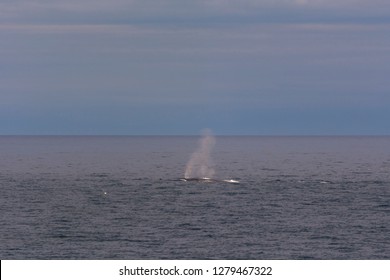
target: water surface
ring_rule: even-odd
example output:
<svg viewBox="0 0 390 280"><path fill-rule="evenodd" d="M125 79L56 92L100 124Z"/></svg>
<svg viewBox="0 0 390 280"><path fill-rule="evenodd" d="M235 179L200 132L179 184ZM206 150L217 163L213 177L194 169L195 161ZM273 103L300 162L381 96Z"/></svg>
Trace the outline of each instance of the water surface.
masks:
<svg viewBox="0 0 390 280"><path fill-rule="evenodd" d="M176 179L183 177L187 161L198 144L198 137L21 137L1 136L0 141L0 259L390 259L390 137L217 137L211 156L216 178L241 180L239 185L224 183L184 182Z"/></svg>

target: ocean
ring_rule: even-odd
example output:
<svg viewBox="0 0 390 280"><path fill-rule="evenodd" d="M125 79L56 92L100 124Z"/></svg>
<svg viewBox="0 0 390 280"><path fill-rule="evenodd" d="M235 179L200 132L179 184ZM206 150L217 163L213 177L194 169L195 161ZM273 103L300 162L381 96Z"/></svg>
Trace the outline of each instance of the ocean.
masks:
<svg viewBox="0 0 390 280"><path fill-rule="evenodd" d="M390 137L305 137L223 136L215 137L206 159L214 181L181 181L192 157L200 146L199 137L183 136L0 136L0 259L7 259L349 259L390 259ZM236 180L239 184L228 183L221 180Z"/></svg>

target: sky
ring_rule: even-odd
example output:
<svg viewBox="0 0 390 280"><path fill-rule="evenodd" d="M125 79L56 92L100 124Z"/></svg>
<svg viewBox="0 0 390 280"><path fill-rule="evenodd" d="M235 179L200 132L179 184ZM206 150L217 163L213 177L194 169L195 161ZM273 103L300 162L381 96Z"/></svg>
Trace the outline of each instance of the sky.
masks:
<svg viewBox="0 0 390 280"><path fill-rule="evenodd" d="M0 5L0 135L196 135L204 128L208 128L218 135L390 135L390 2L383 0L198 0L161 0L157 1L143 0L1 0Z"/></svg>

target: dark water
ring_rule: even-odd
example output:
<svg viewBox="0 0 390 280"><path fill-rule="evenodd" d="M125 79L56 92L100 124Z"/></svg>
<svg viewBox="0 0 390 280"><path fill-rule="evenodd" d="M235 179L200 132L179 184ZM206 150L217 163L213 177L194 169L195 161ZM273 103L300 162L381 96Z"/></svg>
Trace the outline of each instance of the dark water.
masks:
<svg viewBox="0 0 390 280"><path fill-rule="evenodd" d="M390 259L390 137L218 137L212 156L217 179L239 179L241 184L189 182L177 181L183 176L185 166L198 141L197 137L0 137L0 259Z"/></svg>

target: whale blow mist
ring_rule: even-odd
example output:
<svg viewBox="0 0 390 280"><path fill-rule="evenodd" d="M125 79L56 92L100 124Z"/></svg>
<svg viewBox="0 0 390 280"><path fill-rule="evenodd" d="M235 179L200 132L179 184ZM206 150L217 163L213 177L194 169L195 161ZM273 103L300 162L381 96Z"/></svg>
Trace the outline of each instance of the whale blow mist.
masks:
<svg viewBox="0 0 390 280"><path fill-rule="evenodd" d="M212 166L211 151L214 146L216 141L210 130L203 130L202 137L199 142L199 145L196 151L191 155L190 159L187 164L184 176L185 179L192 178L212 178L215 172Z"/></svg>

